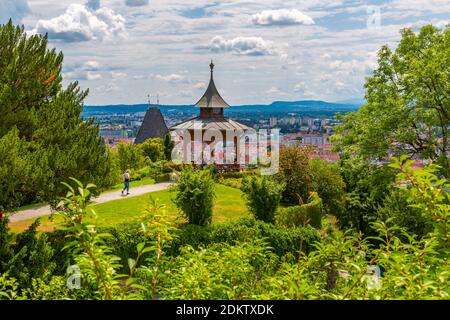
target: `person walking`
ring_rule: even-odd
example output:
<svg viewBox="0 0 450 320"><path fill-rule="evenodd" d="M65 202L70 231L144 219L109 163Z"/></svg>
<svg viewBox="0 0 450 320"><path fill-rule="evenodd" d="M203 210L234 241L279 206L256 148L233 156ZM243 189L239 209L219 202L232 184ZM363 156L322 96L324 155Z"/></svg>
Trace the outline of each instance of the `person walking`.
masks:
<svg viewBox="0 0 450 320"><path fill-rule="evenodd" d="M127 196L129 194L130 178L130 170L126 170L123 176L124 187L121 193L123 195L126 189L127 193L126 192Z"/></svg>

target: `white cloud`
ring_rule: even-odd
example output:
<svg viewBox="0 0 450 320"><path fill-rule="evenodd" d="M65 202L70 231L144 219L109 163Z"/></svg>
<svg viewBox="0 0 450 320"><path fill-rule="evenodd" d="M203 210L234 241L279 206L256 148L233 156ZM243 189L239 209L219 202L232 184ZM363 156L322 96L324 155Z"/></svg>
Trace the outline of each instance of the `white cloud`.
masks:
<svg viewBox="0 0 450 320"><path fill-rule="evenodd" d="M111 40L117 37L126 35L125 24L125 19L119 14L115 14L113 10L103 7L96 10L84 5L76 4L71 4L67 9L65 13L59 16L49 20L39 20L33 32L42 33L48 33L50 38L70 42L75 42L95 40Z"/></svg>
<svg viewBox="0 0 450 320"><path fill-rule="evenodd" d="M91 71L95 71L99 69L100 65L97 61L93 60L92 60L85 62L82 67L83 69L84 70Z"/></svg>
<svg viewBox="0 0 450 320"><path fill-rule="evenodd" d="M278 94L280 91L280 89L274 86L273 86L266 92L269 94Z"/></svg>
<svg viewBox="0 0 450 320"><path fill-rule="evenodd" d="M74 80L89 80L89 81L102 79L102 78L101 74L95 72L100 70L100 65L97 61L93 60L89 60L91 61L87 61L81 65L75 66L69 71L63 73L63 77L67 79Z"/></svg>
<svg viewBox="0 0 450 320"><path fill-rule="evenodd" d="M194 84L193 89L198 89L196 90L202 89L202 90L206 89L206 83L202 82L197 82L199 83Z"/></svg>
<svg viewBox="0 0 450 320"><path fill-rule="evenodd" d="M279 10L265 10L260 13L256 14L252 16L252 22L256 25L276 25L280 26L287 25L295 25L302 24L309 25L314 24L314 20L312 18L296 9L288 10L290 9L281 9Z"/></svg>
<svg viewBox="0 0 450 320"><path fill-rule="evenodd" d="M16 23L21 22L22 18L24 18L30 11L27 0L0 0L0 24L5 23L11 18L15 24Z"/></svg>
<svg viewBox="0 0 450 320"><path fill-rule="evenodd" d="M149 4L149 0L126 0L125 3L128 6L135 7L144 6Z"/></svg>
<svg viewBox="0 0 450 320"><path fill-rule="evenodd" d="M231 52L236 55L260 56L267 55L277 55L282 53L280 51L272 41L267 41L260 37L238 37L228 40L227 40L220 36L216 36L210 41L209 48L214 52Z"/></svg>
<svg viewBox="0 0 450 320"><path fill-rule="evenodd" d="M111 75L113 79L122 79L127 77L128 75L126 73L120 72L113 72L115 71L111 72Z"/></svg>
<svg viewBox="0 0 450 320"><path fill-rule="evenodd" d="M183 82L186 80L185 76L177 74L163 75L157 74L159 75L155 75L154 77L160 80L162 80L171 83L176 83Z"/></svg>
<svg viewBox="0 0 450 320"><path fill-rule="evenodd" d="M181 96L186 97L191 97L193 96L192 91L188 90L184 90L180 91Z"/></svg>
<svg viewBox="0 0 450 320"><path fill-rule="evenodd" d="M98 80L102 78L101 74L94 73L90 71L87 71L86 75L86 79L90 81L97 80Z"/></svg>

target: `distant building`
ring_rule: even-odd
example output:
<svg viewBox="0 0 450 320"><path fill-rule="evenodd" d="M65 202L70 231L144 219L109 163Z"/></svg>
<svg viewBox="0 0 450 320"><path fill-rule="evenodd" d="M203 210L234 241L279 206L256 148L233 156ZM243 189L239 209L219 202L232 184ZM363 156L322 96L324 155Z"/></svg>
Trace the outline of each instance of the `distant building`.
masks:
<svg viewBox="0 0 450 320"><path fill-rule="evenodd" d="M272 127L277 125L277 118L275 117L271 117L269 121L270 126L272 126Z"/></svg>
<svg viewBox="0 0 450 320"><path fill-rule="evenodd" d="M161 138L165 136L169 131L166 124L161 112L159 108L155 107L150 107L147 111L141 126L137 134L137 136L134 142L136 144L142 144L146 140L152 138Z"/></svg>

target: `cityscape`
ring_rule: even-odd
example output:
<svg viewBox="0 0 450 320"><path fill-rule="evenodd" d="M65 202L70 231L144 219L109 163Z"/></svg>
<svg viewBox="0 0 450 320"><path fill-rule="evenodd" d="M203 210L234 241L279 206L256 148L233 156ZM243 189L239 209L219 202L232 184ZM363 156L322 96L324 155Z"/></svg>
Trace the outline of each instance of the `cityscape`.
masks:
<svg viewBox="0 0 450 320"><path fill-rule="evenodd" d="M332 151L330 137L334 132L334 127L342 123L337 118L337 113L344 113L357 109L358 105L330 104L320 101L315 101L313 107L307 106L313 101L297 101L293 108L291 103L286 103L281 107L285 107L286 111L266 105L256 106L240 106L232 108L227 113L231 119L242 122L254 129L280 129L280 146L297 146L308 145L312 147L314 151L313 156L329 161L335 162L339 159L339 155ZM83 115L86 119L93 117L100 127L100 134L107 145L114 147L121 142L133 143L142 124L146 111L150 107L156 107L160 108L167 126L170 127L181 122L194 117L199 109L191 106L170 106L149 104L151 105L117 106L105 106L101 107L89 106L85 107Z"/></svg>

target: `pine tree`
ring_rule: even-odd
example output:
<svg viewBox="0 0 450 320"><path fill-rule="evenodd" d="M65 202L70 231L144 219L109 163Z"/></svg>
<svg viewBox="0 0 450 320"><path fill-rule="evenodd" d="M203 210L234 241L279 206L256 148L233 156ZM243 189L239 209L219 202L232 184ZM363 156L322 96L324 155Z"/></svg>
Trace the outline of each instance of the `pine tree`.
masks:
<svg viewBox="0 0 450 320"><path fill-rule="evenodd" d="M19 139L21 144L20 161L24 159L34 168L26 172L20 183L21 202L15 201L14 206L32 201L50 201L65 191L61 183L74 176L84 183L92 182L101 187L109 184L110 161L106 147L100 137L98 126L94 124L93 120L83 121L81 114L88 91L81 90L77 82L69 84L67 88L62 88L62 71L63 54L53 49L49 49L47 36L37 35L27 36L23 27L14 26L11 21L5 25L0 25L0 140L6 146L11 139ZM5 181L16 178L9 175L17 165L12 160L0 165L0 180ZM16 182L0 184L0 195L8 190L14 194ZM2 197L0 203L9 209L13 204ZM17 135L7 135L13 130L17 130ZM0 157L11 158L1 153ZM10 152L3 147L4 154Z"/></svg>

